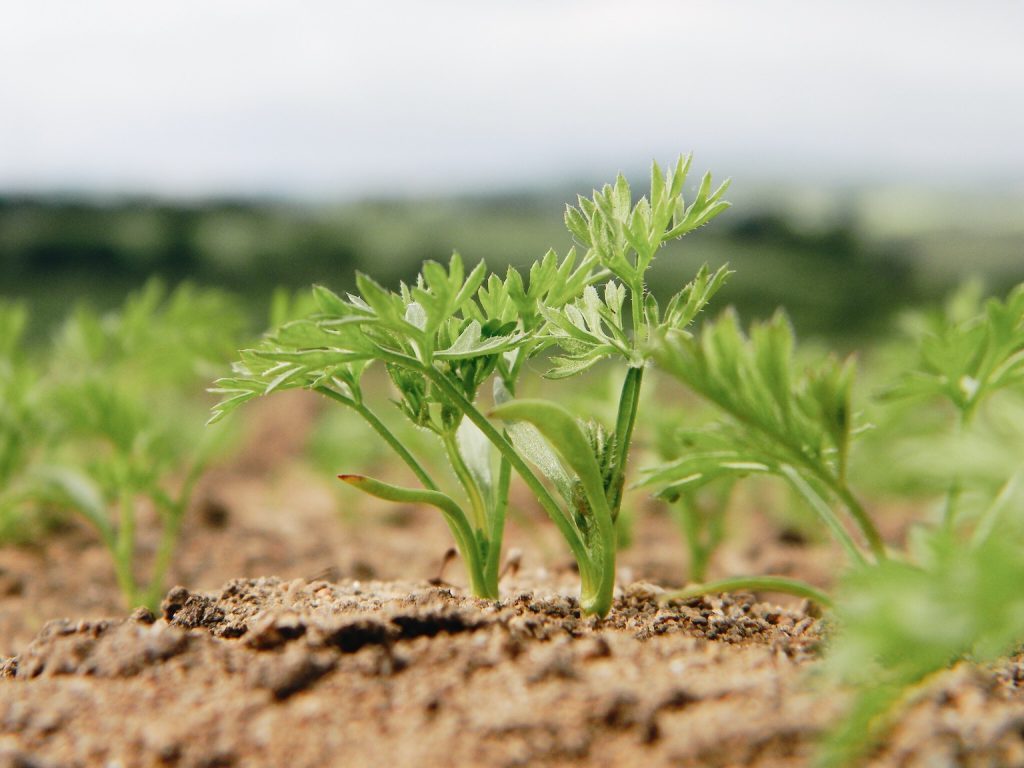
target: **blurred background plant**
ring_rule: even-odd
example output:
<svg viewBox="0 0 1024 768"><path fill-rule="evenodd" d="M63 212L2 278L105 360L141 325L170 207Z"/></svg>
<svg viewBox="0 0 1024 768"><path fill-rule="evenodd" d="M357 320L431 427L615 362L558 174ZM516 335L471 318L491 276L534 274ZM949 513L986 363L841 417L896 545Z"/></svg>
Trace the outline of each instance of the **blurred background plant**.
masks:
<svg viewBox="0 0 1024 768"><path fill-rule="evenodd" d="M795 364L793 333L782 314L743 333L731 311L703 326L697 335L668 334L654 342L654 358L673 376L720 412L705 428L668 431L662 450L672 460L648 471L647 485L654 485L660 498L677 503L690 550L690 580L704 580L707 560L721 540L727 494L734 480L768 474L786 479L807 502L847 553L847 563L834 569L839 585L835 599L810 585L775 576L734 577L681 590L676 598L726 590L752 589L795 593L831 608L824 674L850 697L848 709L824 741L819 761L828 766L850 766L865 756L930 680L958 662L989 663L1019 650L1024 639L1024 613L1018 593L1024 549L1021 398L1024 393L1024 285L983 302L978 288L969 284L949 297L943 309L907 315L904 334L884 353L900 360L879 365L869 382L883 372L890 378L869 407L874 424L854 409L853 361L831 358L802 370ZM902 544L883 541L872 518L867 491L901 495L919 508L936 500L934 513L915 516ZM849 457L863 454L857 475L864 478L865 489L849 479ZM701 507L701 493L718 484L721 496L706 494ZM850 514L845 522L835 515L835 505Z"/></svg>
<svg viewBox="0 0 1024 768"><path fill-rule="evenodd" d="M0 532L4 541L30 540L50 516L74 510L93 526L112 555L117 581L128 606L157 607L195 484L212 459L225 447L230 431L205 428L204 390L211 377L243 340L244 316L235 300L214 290L198 290L185 283L169 293L159 281L151 281L115 311L98 312L83 304L73 309L49 345L36 345L31 355L20 347L20 332L28 317L21 305L0 306L0 324L5 340L0 362ZM158 529L159 537L139 534Z"/></svg>
<svg viewBox="0 0 1024 768"><path fill-rule="evenodd" d="M1019 651L1024 634L1024 602L1019 587L1024 577L1024 530L1019 506L966 537L941 527L917 531L907 561L892 560L877 566L856 568L844 576L836 597L835 630L826 652L823 679L849 697L846 713L824 740L818 764L835 768L859 764L913 702L941 682L941 675L961 661L985 665Z"/></svg>
<svg viewBox="0 0 1024 768"><path fill-rule="evenodd" d="M21 347L22 339L28 319L27 309L22 303L0 302L0 542L24 542L32 539L41 521L39 517L25 514L30 492L25 474L40 439L38 374Z"/></svg>

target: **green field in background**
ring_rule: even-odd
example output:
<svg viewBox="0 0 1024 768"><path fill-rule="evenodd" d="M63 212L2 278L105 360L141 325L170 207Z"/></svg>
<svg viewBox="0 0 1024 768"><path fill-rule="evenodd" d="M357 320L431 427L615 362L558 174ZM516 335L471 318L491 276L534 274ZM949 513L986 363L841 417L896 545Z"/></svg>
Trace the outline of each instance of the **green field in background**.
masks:
<svg viewBox="0 0 1024 768"><path fill-rule="evenodd" d="M84 299L101 308L116 306L127 292L157 274L173 284L185 279L237 292L250 308L254 327L262 323L273 287L303 288L316 281L344 291L352 286L355 269L368 271L390 286L413 276L424 259L444 260L457 249L470 264L484 258L492 268L526 265L552 247L562 253L572 245L558 213L571 193L544 193L322 205L251 201L184 204L150 200L0 199L0 296L27 299L34 309L36 336L73 301ZM791 189L780 192L754 191L715 227L667 248L656 265L654 286L682 284L701 263L729 263L738 271L720 298L748 317L762 316L785 304L803 335L862 336L882 326L899 308L937 298L966 277L980 276L996 294L1024 277L1024 204L1008 192L991 198L904 190L830 192Z"/></svg>

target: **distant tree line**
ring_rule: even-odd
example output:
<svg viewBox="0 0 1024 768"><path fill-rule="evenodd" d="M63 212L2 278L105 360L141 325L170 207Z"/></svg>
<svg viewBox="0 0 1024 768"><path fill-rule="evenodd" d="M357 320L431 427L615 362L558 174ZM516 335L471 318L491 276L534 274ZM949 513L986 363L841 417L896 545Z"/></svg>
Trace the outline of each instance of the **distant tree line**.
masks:
<svg viewBox="0 0 1024 768"><path fill-rule="evenodd" d="M366 269L395 282L413 275L424 258L444 259L457 247L470 263L484 257L493 268L525 262L552 246L563 252L570 244L559 220L551 217L547 198L534 201L519 196L507 199L376 202L334 207L243 201L184 204L136 199L96 202L67 199L0 198L0 295L18 295L56 305L61 294L94 295L98 304L116 304L123 292L158 274L172 283L187 279L236 291L261 308L275 285L298 288L320 281L345 290L356 269ZM911 260L903 252L884 252L865 243L852 223L840 222L808 231L774 213L723 216L718 226L671 248L658 261L670 285L679 281L673 272L691 272L702 262L735 264L739 273L721 296L749 316L769 314L778 305L786 305L800 328L828 335L854 335L872 330L897 308L923 299Z"/></svg>

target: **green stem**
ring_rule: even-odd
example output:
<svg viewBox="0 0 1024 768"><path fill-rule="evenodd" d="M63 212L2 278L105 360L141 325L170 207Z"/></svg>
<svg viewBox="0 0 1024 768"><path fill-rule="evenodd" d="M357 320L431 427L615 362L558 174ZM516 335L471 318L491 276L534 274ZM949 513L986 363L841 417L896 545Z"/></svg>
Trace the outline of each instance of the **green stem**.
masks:
<svg viewBox="0 0 1024 768"><path fill-rule="evenodd" d="M644 286L641 281L639 284L630 286L631 295L630 299L633 328L633 346L635 350L640 345L639 336L642 325L642 305L644 290Z"/></svg>
<svg viewBox="0 0 1024 768"><path fill-rule="evenodd" d="M958 473L954 473L947 491L944 504L942 524L945 530L952 531L957 517L959 499L962 491L961 480ZM966 427L970 419L970 413L966 410L959 410L955 428L955 437L958 441L962 439Z"/></svg>
<svg viewBox="0 0 1024 768"><path fill-rule="evenodd" d="M598 518L599 539L592 544L590 552L594 573L589 580L581 580L581 592L580 605L584 613L605 617L610 610L613 598L616 574L615 570L617 549L615 528L610 519L605 520Z"/></svg>
<svg viewBox="0 0 1024 768"><path fill-rule="evenodd" d="M489 583L497 585L500 571L502 545L507 511L511 473L511 464L502 456L499 463L498 485L490 523L488 557L485 566L485 577Z"/></svg>
<svg viewBox="0 0 1024 768"><path fill-rule="evenodd" d="M884 561L888 558L883 539L863 507L846 485L834 480L830 486L846 507L858 525L868 544L872 553L878 562Z"/></svg>
<svg viewBox="0 0 1024 768"><path fill-rule="evenodd" d="M818 463L810 459L801 451L779 440L780 444L784 445L793 458L835 493L850 514L864 538L872 554L877 561L881 562L887 559L884 541L870 517L859 501L842 481ZM858 556L862 563L864 559L858 548ZM845 530L837 520L837 524L845 534ZM820 496L815 495L820 501Z"/></svg>
<svg viewBox="0 0 1024 768"><path fill-rule="evenodd" d="M470 501L474 525L479 532L483 533L488 530L485 504L476 482L463 459L453 432L449 431L442 435L442 440L451 465L459 481L466 493Z"/></svg>
<svg viewBox="0 0 1024 768"><path fill-rule="evenodd" d="M621 391L615 431L616 450L616 462L611 480L610 488L612 495L608 500L613 521L617 518L621 506L626 466L637 415L644 368L640 367L634 368L630 367L627 372Z"/></svg>
<svg viewBox="0 0 1024 768"><path fill-rule="evenodd" d="M441 511L456 542L457 547L465 563L470 576L471 586L474 595L487 599L498 599L496 578L493 583L488 581L481 559L481 551L473 531L461 508L448 496L438 491L402 488L361 475L339 475L339 479L365 492L384 500L405 503L424 503L433 506Z"/></svg>
<svg viewBox="0 0 1024 768"><path fill-rule="evenodd" d="M550 492L533 472L510 443L468 399L452 385L442 373L431 366L417 368L426 375L464 415L476 425L522 478L565 538L580 566L582 576L584 570L591 567L590 557L579 535L566 518L558 504Z"/></svg>
<svg viewBox="0 0 1024 768"><path fill-rule="evenodd" d="M852 561L858 564L866 564L866 559L852 538L827 502L818 494L796 470L786 464L781 469L782 473L790 483L805 499L822 520L842 546Z"/></svg>
<svg viewBox="0 0 1024 768"><path fill-rule="evenodd" d="M317 386L315 391L351 408L361 415L370 425L387 443L413 472L423 485L430 490L438 490L438 487L423 467L401 442L379 418L376 414L362 403L346 396L326 386Z"/></svg>
<svg viewBox="0 0 1024 768"><path fill-rule="evenodd" d="M133 560L135 529L135 515L133 494L124 490L119 496L119 515L118 528L114 545L115 572L118 584L124 598L129 603L129 607L134 608L138 595L138 590L133 571Z"/></svg>
<svg viewBox="0 0 1024 768"><path fill-rule="evenodd" d="M1004 511L1017 490L1021 477L1021 469L1009 477L992 501L979 517L974 529L971 539L971 547L978 547L995 531Z"/></svg>
<svg viewBox="0 0 1024 768"><path fill-rule="evenodd" d="M180 488L176 499L171 499L162 489L156 488L150 495L157 509L161 511L162 531L148 586L143 595L145 607L156 612L164 587L164 582L179 541L182 524L196 485L205 467L203 460L198 460L193 463Z"/></svg>
<svg viewBox="0 0 1024 768"><path fill-rule="evenodd" d="M705 580L708 561L708 550L703 540L699 512L694 495L684 493L680 497L678 504L678 514L689 552L690 566L689 579L695 582L701 582Z"/></svg>
<svg viewBox="0 0 1024 768"><path fill-rule="evenodd" d="M826 608L832 608L834 604L831 598L824 592L804 582L783 577L768 576L758 577L736 577L703 584L692 585L684 589L665 594L660 599L665 601L672 600L685 600L709 594L740 591L772 592L793 595L811 600Z"/></svg>
<svg viewBox="0 0 1024 768"><path fill-rule="evenodd" d="M162 516L163 524L160 540L151 573L150 583L144 593L143 603L146 607L155 612L159 606L159 602L164 588L164 581L178 543L182 523L187 503L186 499L181 499L166 508Z"/></svg>
<svg viewBox="0 0 1024 768"><path fill-rule="evenodd" d="M954 479L947 490L943 504L942 525L948 532L953 530L957 514L958 504L962 489L958 480Z"/></svg>

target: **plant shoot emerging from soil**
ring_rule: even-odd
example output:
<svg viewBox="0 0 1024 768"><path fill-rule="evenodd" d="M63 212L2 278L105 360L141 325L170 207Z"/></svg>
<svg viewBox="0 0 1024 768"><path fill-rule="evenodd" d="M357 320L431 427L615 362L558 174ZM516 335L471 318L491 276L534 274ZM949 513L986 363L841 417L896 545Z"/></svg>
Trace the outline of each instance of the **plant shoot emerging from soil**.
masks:
<svg viewBox="0 0 1024 768"><path fill-rule="evenodd" d="M703 327L699 337L669 333L652 341L653 357L671 375L714 406L721 418L708 428L679 435L681 458L649 471L644 484L658 486L660 497L693 507L696 491L715 482L727 487L748 475L773 475L784 479L809 505L849 556L836 600L805 583L774 576L737 577L692 586L671 596L682 599L710 592L751 589L791 593L834 608L836 632L826 666L837 680L852 689L853 701L846 720L832 732L821 755L822 765L847 766L863 755L899 713L898 707L935 674L962 659L989 661L1013 651L1024 637L1019 592L1023 526L1019 458L1010 476L992 484L989 471L970 473L963 460L963 443L946 443L946 464L957 468L946 492L940 526L913 528L906 552L889 553L867 512L851 489L848 470L853 436L852 362L831 358L802 370L795 364L793 332L782 314L744 334L732 311ZM982 307L970 292L959 293L943 315L911 317L917 360L883 391L883 406L898 400L945 400L956 414L954 431L962 439L976 416L997 393L1024 385L1024 289L1021 285L1004 300L991 299ZM698 573L716 537L705 538L696 522L687 527ZM985 499L972 516L962 516L959 501L967 494ZM877 414L883 434L892 434L884 412ZM849 516L843 521L832 508L837 501Z"/></svg>
<svg viewBox="0 0 1024 768"><path fill-rule="evenodd" d="M257 348L244 351L232 377L218 381L215 391L224 397L214 412L214 421L247 400L287 387L312 389L361 414L415 475L421 488L400 487L362 476L340 475L341 479L385 500L425 503L441 510L465 563L475 595L496 599L504 527L512 473L518 474L559 529L580 567L583 611L603 615L610 609L615 573L615 530L650 338L673 331L681 334L722 285L728 272L703 270L662 309L647 291L646 274L661 246L703 225L729 207L722 198L727 185L712 189L710 175L704 175L692 203L684 201L683 188L692 160L684 156L666 172L653 164L650 195L635 202L624 176L566 210L566 225L579 244L562 258L552 251L531 266L527 279L513 268L503 276L487 272L483 262L467 272L457 253L447 267L427 261L415 283L391 292L363 273L357 276L358 294L342 297L321 286L313 289L318 311L274 329ZM581 420L557 402L515 398L528 359L552 350L549 378L562 379L581 373L602 360L613 357L626 366L615 425ZM398 394L397 406L407 420L436 436L462 493L458 502L393 433L366 400L360 382L366 367L375 362L384 366ZM481 391L489 382L494 406L481 404Z"/></svg>
<svg viewBox="0 0 1024 768"><path fill-rule="evenodd" d="M157 608L193 489L226 432L204 430L194 402L195 387L240 338L241 320L237 307L218 292L200 292L186 285L168 295L160 283L152 282L129 298L121 310L104 316L81 306L67 319L49 351L45 366L34 366L11 349L0 349L0 489L0 533L29 530L30 509L38 519L47 509L70 509L82 515L96 530L114 560L117 582L128 605ZM155 516L160 532L148 579L139 583L138 516L143 509ZM24 319L23 311L0 308L3 344L16 344Z"/></svg>

